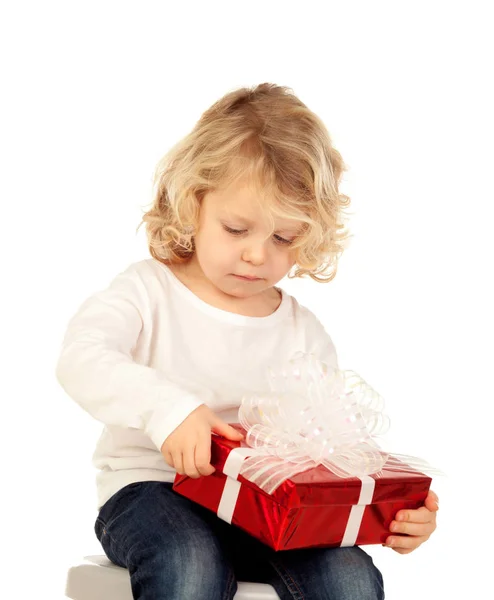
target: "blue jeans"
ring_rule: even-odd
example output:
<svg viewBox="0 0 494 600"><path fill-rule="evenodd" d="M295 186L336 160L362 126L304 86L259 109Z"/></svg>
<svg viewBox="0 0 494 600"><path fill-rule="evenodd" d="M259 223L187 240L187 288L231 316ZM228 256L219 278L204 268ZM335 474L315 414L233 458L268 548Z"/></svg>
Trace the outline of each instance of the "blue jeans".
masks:
<svg viewBox="0 0 494 600"><path fill-rule="evenodd" d="M384 598L383 581L380 571L374 566L372 558L359 547L275 551L236 527L221 520L214 513L173 492L171 483L147 481L127 485L111 497L101 508L95 523L95 533L109 559L115 564L129 570L133 598L142 600L228 600L235 596L238 580L268 583L273 586L282 600L375 600Z"/></svg>

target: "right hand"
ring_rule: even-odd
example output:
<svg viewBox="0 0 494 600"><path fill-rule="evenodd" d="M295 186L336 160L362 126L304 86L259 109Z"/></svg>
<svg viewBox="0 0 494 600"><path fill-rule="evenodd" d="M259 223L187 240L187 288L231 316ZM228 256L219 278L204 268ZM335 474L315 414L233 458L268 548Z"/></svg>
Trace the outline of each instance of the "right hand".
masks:
<svg viewBox="0 0 494 600"><path fill-rule="evenodd" d="M210 464L211 456L211 435L212 431L230 440L237 441L245 439L241 433L219 418L209 407L203 404L194 410L165 440L161 447L161 452L166 462L180 474L184 474L192 478L196 478L212 474L216 469Z"/></svg>

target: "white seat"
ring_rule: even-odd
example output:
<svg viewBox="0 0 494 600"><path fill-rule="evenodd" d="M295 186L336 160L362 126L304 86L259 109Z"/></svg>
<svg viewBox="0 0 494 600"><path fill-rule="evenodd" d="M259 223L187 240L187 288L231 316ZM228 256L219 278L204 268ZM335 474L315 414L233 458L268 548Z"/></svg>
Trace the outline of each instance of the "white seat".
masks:
<svg viewBox="0 0 494 600"><path fill-rule="evenodd" d="M133 600L131 590L129 573L126 569L116 566L103 555L87 556L78 564L71 567L68 572L65 591L66 597L72 600ZM245 582L239 582L235 600L279 600L279 597L272 586L266 584Z"/></svg>

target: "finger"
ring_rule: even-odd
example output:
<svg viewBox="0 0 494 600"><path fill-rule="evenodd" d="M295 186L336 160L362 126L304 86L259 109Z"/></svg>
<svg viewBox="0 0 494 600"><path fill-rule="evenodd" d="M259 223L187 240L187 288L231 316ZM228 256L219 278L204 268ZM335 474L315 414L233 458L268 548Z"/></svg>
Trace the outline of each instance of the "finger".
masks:
<svg viewBox="0 0 494 600"><path fill-rule="evenodd" d="M431 522L427 523L421 523L401 522L393 521L390 526L390 532L395 533L413 536L425 536L429 537L435 529L435 523Z"/></svg>
<svg viewBox="0 0 494 600"><path fill-rule="evenodd" d="M228 439L235 441L239 441L244 439L244 435L236 429L232 427L228 424L218 418L213 421L211 428L214 432Z"/></svg>
<svg viewBox="0 0 494 600"><path fill-rule="evenodd" d="M164 458L168 465L174 468L174 465L172 456L170 452L166 450L162 449L161 452Z"/></svg>
<svg viewBox="0 0 494 600"><path fill-rule="evenodd" d="M423 506L418 509L412 510L411 509L403 510L398 511L394 519L401 522L409 521L407 522L421 523L425 523L430 522L435 518L435 514Z"/></svg>
<svg viewBox="0 0 494 600"><path fill-rule="evenodd" d="M425 501L425 506L428 510L436 512L439 508L439 505L438 498L436 494L432 492L427 497Z"/></svg>
<svg viewBox="0 0 494 600"><path fill-rule="evenodd" d="M428 539L427 537L415 536L391 536L386 539L385 545L394 549L398 549L413 550L417 548L424 542Z"/></svg>
<svg viewBox="0 0 494 600"><path fill-rule="evenodd" d="M429 490L428 496L432 496L433 499L437 502L439 502L439 500L438 496L433 490Z"/></svg>
<svg viewBox="0 0 494 600"><path fill-rule="evenodd" d="M200 475L196 467L195 462L195 447L193 446L188 448L183 454L183 462L184 474L190 477L195 479L201 476Z"/></svg>
<svg viewBox="0 0 494 600"><path fill-rule="evenodd" d="M216 469L210 464L211 458L211 435L209 431L200 434L195 450L195 461L196 467L200 475L207 476L213 473Z"/></svg>
<svg viewBox="0 0 494 600"><path fill-rule="evenodd" d="M184 474L184 470L182 453L179 451L174 451L176 452L172 452L172 456L173 462L175 469L178 473L182 475Z"/></svg>
<svg viewBox="0 0 494 600"><path fill-rule="evenodd" d="M397 548L393 548L393 551L403 555L411 553L412 551L416 549L417 548L407 549Z"/></svg>

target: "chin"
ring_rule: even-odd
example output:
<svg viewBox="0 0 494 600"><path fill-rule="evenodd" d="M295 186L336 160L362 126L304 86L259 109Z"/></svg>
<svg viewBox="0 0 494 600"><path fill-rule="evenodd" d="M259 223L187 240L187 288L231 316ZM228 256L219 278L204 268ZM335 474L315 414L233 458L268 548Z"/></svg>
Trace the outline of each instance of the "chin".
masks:
<svg viewBox="0 0 494 600"><path fill-rule="evenodd" d="M232 297L240 299L245 299L250 297L254 295L243 290L234 289L232 290L224 290L224 292Z"/></svg>
<svg viewBox="0 0 494 600"><path fill-rule="evenodd" d="M228 286L220 287L220 288L224 293L230 296L240 299L245 299L253 296L260 292L256 291L257 292L240 287Z"/></svg>

